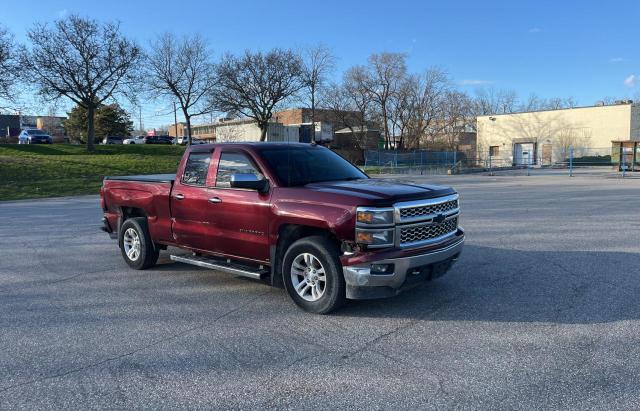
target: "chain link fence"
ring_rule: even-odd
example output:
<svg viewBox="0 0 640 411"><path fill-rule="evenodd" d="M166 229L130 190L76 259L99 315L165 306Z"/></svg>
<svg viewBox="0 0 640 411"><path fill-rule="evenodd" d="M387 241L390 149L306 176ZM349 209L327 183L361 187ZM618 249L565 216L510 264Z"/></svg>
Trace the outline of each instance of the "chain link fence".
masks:
<svg viewBox="0 0 640 411"><path fill-rule="evenodd" d="M524 170L528 173L533 170L553 169L566 171L569 176L577 169L594 168L604 172L617 172L640 171L640 143L629 147L568 147L551 149L544 146L540 148L533 146L529 149L521 150L514 149L507 154L497 155L494 150L479 152L475 155L459 151L428 151L424 150L406 151L384 150L369 150L365 152L364 170L369 173L412 174L458 174L478 172L492 173L504 170Z"/></svg>
<svg viewBox="0 0 640 411"><path fill-rule="evenodd" d="M436 174L445 174L450 173L461 164L467 162L467 156L464 152L456 151L437 151L419 150L407 151L385 150L366 150L364 154L364 170L369 173Z"/></svg>

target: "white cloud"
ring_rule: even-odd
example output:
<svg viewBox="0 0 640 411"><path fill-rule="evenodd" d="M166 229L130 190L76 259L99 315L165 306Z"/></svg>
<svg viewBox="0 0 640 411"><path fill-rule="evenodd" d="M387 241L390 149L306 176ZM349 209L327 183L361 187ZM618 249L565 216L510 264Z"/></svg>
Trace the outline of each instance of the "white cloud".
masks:
<svg viewBox="0 0 640 411"><path fill-rule="evenodd" d="M627 61L624 58L620 57L614 57L609 60L612 63L617 63Z"/></svg>
<svg viewBox="0 0 640 411"><path fill-rule="evenodd" d="M542 29L538 27L533 27L528 30L529 33L538 33L542 31Z"/></svg>
<svg viewBox="0 0 640 411"><path fill-rule="evenodd" d="M61 9L63 10L60 10L56 13L58 18L62 18L66 17L69 13L70 12L66 9Z"/></svg>
<svg viewBox="0 0 640 411"><path fill-rule="evenodd" d="M630 87L635 87L638 79L638 76L637 76L633 74L625 78L624 82L625 86Z"/></svg>
<svg viewBox="0 0 640 411"><path fill-rule="evenodd" d="M493 83L494 82L489 80L473 79L464 79L459 82L460 85L467 86L471 86L476 85L476 86L480 85L484 85Z"/></svg>

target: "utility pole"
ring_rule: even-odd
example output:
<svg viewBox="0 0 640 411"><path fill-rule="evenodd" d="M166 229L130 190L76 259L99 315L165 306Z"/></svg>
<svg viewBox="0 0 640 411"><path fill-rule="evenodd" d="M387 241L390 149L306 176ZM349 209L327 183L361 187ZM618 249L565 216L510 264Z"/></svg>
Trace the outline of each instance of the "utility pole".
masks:
<svg viewBox="0 0 640 411"><path fill-rule="evenodd" d="M174 100L173 102L174 120L175 141L175 144L178 144L178 136L177 121L177 117L176 104Z"/></svg>
<svg viewBox="0 0 640 411"><path fill-rule="evenodd" d="M144 132L144 126L142 121L142 117L141 106L139 106L139 128L141 132Z"/></svg>

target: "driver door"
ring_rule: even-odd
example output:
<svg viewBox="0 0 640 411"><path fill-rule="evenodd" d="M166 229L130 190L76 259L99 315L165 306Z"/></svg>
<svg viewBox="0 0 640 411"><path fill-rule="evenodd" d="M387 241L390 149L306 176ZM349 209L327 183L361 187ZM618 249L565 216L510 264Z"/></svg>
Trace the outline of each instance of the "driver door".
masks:
<svg viewBox="0 0 640 411"><path fill-rule="evenodd" d="M265 176L247 151L235 149L223 149L219 156L214 186L208 190L210 198L215 199L209 205L209 220L215 228L217 238L215 251L230 256L244 257L249 259L267 262L269 258L269 235L268 231L270 211L270 192L261 193L256 190L231 187L231 175L236 174L255 174L260 180Z"/></svg>

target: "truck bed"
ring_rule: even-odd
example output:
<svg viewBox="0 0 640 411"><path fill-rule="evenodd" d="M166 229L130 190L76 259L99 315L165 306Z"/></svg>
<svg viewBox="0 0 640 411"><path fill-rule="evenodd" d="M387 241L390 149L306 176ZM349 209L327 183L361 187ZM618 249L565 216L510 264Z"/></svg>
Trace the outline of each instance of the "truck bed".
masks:
<svg viewBox="0 0 640 411"><path fill-rule="evenodd" d="M151 183L173 183L176 178L176 174L153 174L149 175L142 175L120 176L107 176L104 178L105 180L124 181L148 182Z"/></svg>
<svg viewBox="0 0 640 411"><path fill-rule="evenodd" d="M118 227L118 220L124 210L129 209L141 210L150 220L149 229L153 238L159 241L171 241L171 218L170 211L171 191L176 178L176 174L156 174L152 175L108 176L104 179L102 191L106 218L110 227L114 228Z"/></svg>

